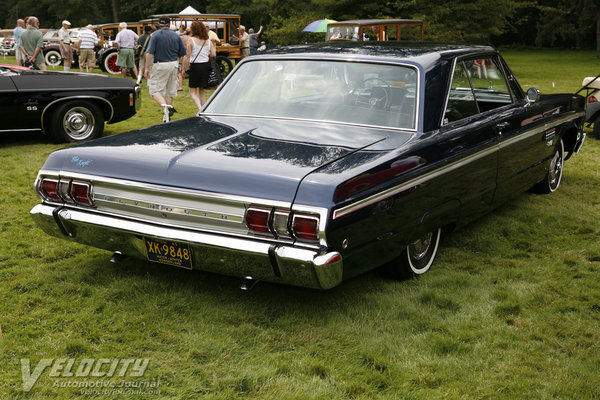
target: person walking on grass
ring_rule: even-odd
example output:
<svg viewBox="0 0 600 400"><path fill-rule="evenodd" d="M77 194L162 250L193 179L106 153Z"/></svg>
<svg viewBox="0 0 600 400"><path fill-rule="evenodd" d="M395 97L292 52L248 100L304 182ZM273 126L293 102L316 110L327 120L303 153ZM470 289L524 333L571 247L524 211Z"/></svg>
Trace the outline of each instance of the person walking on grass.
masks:
<svg viewBox="0 0 600 400"><path fill-rule="evenodd" d="M191 33L187 48L187 53L189 57L190 63L189 92L199 113L206 100L204 90L208 85L208 79L211 69L211 59L213 63L216 56L216 49L209 37L206 27L202 22L194 21L191 26Z"/></svg>
<svg viewBox="0 0 600 400"><path fill-rule="evenodd" d="M148 85L150 94L154 99L163 109L163 122L169 122L172 115L176 111L172 106L173 98L177 96L178 80L178 72L182 66L183 60L186 54L186 49L180 37L169 29L170 25L170 18L164 16L159 18L158 23L160 29L152 34L146 51L146 63L144 75L148 81Z"/></svg>
<svg viewBox="0 0 600 400"><path fill-rule="evenodd" d="M135 55L134 50L137 44L139 38L137 34L131 30L127 28L127 23L121 22L119 25L120 31L115 38L115 42L117 49L117 56L116 65L121 68L122 77L126 79L127 73L127 69L132 69L135 77L137 78L138 72L135 62Z"/></svg>

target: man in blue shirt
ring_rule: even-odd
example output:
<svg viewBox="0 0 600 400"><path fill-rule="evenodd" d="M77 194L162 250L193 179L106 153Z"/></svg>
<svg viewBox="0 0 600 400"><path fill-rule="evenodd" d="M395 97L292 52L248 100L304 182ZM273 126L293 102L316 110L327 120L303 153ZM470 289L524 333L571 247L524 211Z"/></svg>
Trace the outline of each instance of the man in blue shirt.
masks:
<svg viewBox="0 0 600 400"><path fill-rule="evenodd" d="M24 66L24 58L22 53L20 49L20 36L23 32L25 29L25 23L23 19L18 19L17 21L17 25L14 29L13 31L15 40L15 56L19 66Z"/></svg>
<svg viewBox="0 0 600 400"><path fill-rule="evenodd" d="M177 96L178 80L178 72L183 64L183 59L186 55L186 49L181 38L175 33L170 30L170 18L166 17L161 17L158 21L160 29L151 35L146 51L146 63L144 75L148 81L150 94L163 109L163 122L169 122L172 115L176 110L172 106L173 98Z"/></svg>

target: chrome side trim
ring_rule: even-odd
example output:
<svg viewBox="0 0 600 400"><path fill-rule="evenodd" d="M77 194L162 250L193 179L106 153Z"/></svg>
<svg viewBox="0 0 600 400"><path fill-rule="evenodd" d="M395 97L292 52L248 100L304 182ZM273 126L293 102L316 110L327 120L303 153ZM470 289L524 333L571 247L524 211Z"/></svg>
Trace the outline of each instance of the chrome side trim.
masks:
<svg viewBox="0 0 600 400"><path fill-rule="evenodd" d="M398 194L404 191L438 177L446 173L450 172L507 147L536 135L544 132L549 129L576 119L584 115L584 111L562 117L549 123L544 124L501 142L491 147L473 154L465 158L446 165L442 167L426 173L401 184L388 189L346 206L338 209L333 212L333 218L334 220L359 210L363 208Z"/></svg>
<svg viewBox="0 0 600 400"><path fill-rule="evenodd" d="M251 118L262 119L283 120L296 121L311 122L322 123L337 124L345 126L354 126L389 130L400 131L415 132L418 130L415 128L400 128L391 126L375 125L362 124L345 122L330 120L309 119L303 118L286 117L268 116L254 115L230 114L202 113L202 116L211 117L234 117Z"/></svg>
<svg viewBox="0 0 600 400"><path fill-rule="evenodd" d="M41 129L45 134L46 130L44 124L44 119L46 112L50 107L59 102L64 101L76 99L85 99L83 100L90 99L99 100L103 101L109 105L110 113L109 118L105 119L107 123L111 121L114 115L114 109L111 103L107 100L101 97L95 96L90 96L82 95L80 96L71 96L62 98L55 100L47 105L44 109L41 116ZM100 89L104 90L105 88Z"/></svg>
<svg viewBox="0 0 600 400"><path fill-rule="evenodd" d="M20 129L18 129L14 128L16 129L0 130L0 132L26 132L41 131L41 128Z"/></svg>

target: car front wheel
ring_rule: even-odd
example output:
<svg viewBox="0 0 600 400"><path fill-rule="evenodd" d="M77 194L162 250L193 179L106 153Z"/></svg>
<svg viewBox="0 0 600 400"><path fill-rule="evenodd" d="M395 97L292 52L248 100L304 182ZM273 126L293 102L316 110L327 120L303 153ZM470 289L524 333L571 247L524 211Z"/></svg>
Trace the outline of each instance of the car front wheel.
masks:
<svg viewBox="0 0 600 400"><path fill-rule="evenodd" d="M104 116L99 107L91 102L85 101L71 101L63 104L58 107L53 114L52 119L52 134L55 140L59 142L84 142L101 136L104 128Z"/></svg>
<svg viewBox="0 0 600 400"><path fill-rule="evenodd" d="M534 187L536 193L545 194L551 193L557 190L561 181L563 172L564 154L564 145L562 139L560 139L554 151L545 178Z"/></svg>
<svg viewBox="0 0 600 400"><path fill-rule="evenodd" d="M48 50L50 51L46 52L44 56L46 65L50 66L55 67L60 65L62 60L60 53L56 50Z"/></svg>

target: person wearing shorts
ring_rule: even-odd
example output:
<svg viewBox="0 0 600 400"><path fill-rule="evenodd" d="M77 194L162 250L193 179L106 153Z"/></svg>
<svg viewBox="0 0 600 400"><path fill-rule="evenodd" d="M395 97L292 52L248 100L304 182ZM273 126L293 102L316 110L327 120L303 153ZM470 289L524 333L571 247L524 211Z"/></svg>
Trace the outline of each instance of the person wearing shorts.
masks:
<svg viewBox="0 0 600 400"><path fill-rule="evenodd" d="M73 58L73 54L69 29L71 25L70 21L64 20L62 23L62 28L58 32L59 43L61 56L63 60L63 67L64 71L69 71L72 63Z"/></svg>
<svg viewBox="0 0 600 400"><path fill-rule="evenodd" d="M79 63L80 71L84 73L84 68L87 64L88 72L93 73L93 70L96 63L96 60L94 48L99 41L99 40L96 34L93 30L93 26L90 24L81 29L78 35L79 43L77 48L77 52L79 56Z"/></svg>
<svg viewBox="0 0 600 400"><path fill-rule="evenodd" d="M20 67L24 65L25 58L20 48L20 42L19 38L21 34L25 31L25 22L22 18L17 20L17 25L13 31L15 39L15 55L17 63Z"/></svg>
<svg viewBox="0 0 600 400"><path fill-rule="evenodd" d="M186 49L181 38L169 29L170 23L170 18L163 16L158 21L160 29L152 34L146 50L146 63L144 75L148 81L149 90L150 94L154 99L163 109L163 122L169 122L172 115L176 110L172 107L173 98L177 96L178 82L178 72L186 55Z"/></svg>
<svg viewBox="0 0 600 400"><path fill-rule="evenodd" d="M115 43L117 47L118 54L117 55L116 65L121 68L122 76L124 79L127 75L127 69L132 69L137 78L138 72L135 62L135 55L134 50L137 44L139 38L137 34L131 30L127 29L127 25L125 22L121 22L119 26L121 30L117 35L115 39Z"/></svg>

